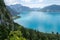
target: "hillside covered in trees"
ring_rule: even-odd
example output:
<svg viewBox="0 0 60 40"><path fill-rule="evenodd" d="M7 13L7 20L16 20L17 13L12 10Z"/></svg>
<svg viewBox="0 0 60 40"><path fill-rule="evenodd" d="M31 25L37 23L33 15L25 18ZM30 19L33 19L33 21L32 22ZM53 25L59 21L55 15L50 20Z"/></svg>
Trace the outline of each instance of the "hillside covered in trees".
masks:
<svg viewBox="0 0 60 40"><path fill-rule="evenodd" d="M14 22L11 15L10 14L10 13L7 9L4 3L4 0L0 0L0 40L60 40L60 34L57 32L55 35L54 32L50 33L45 33L34 30L25 28L22 26L16 23L14 23Z"/></svg>

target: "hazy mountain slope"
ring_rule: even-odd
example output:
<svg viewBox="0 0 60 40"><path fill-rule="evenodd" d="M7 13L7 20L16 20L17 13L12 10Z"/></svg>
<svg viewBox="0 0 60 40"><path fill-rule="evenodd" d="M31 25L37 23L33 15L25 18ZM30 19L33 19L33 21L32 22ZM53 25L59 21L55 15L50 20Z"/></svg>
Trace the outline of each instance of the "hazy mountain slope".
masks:
<svg viewBox="0 0 60 40"><path fill-rule="evenodd" d="M26 11L30 11L31 9L29 7L23 6L19 4L14 4L16 5L10 5L9 7L15 11L19 13Z"/></svg>
<svg viewBox="0 0 60 40"><path fill-rule="evenodd" d="M43 12L60 12L60 5L52 5L45 7L40 10Z"/></svg>
<svg viewBox="0 0 60 40"><path fill-rule="evenodd" d="M12 16L18 16L16 15L21 14L19 13L13 9L8 6L6 6L6 7L10 12Z"/></svg>

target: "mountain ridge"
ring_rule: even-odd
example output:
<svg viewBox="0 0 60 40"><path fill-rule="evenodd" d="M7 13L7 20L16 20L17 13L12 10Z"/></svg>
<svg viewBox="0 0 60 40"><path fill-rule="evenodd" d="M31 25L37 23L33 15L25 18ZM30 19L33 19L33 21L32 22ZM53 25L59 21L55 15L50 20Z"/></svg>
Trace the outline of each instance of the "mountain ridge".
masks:
<svg viewBox="0 0 60 40"><path fill-rule="evenodd" d="M47 6L43 8L31 8L24 6L23 6L21 4L17 4L9 6L11 9L15 9L13 10L19 13L21 13L25 11L36 11L47 12L60 12L60 5L55 5L55 4Z"/></svg>
<svg viewBox="0 0 60 40"><path fill-rule="evenodd" d="M12 5L9 7L17 11L18 12L29 11L30 11L30 8L25 6L23 6L20 4L14 4L16 5Z"/></svg>
<svg viewBox="0 0 60 40"><path fill-rule="evenodd" d="M60 12L60 5L51 5L46 7L45 7L40 10L40 11L45 12Z"/></svg>

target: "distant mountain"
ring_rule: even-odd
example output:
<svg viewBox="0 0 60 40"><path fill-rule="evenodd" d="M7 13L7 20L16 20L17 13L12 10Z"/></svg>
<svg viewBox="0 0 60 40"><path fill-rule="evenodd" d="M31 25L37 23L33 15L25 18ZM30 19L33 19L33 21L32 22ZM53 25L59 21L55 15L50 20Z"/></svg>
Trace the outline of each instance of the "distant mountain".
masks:
<svg viewBox="0 0 60 40"><path fill-rule="evenodd" d="M9 7L15 11L19 13L27 11L30 11L31 9L29 7L23 6L19 4L14 4L16 5L10 5Z"/></svg>
<svg viewBox="0 0 60 40"><path fill-rule="evenodd" d="M40 11L41 8L31 8L32 11Z"/></svg>
<svg viewBox="0 0 60 40"><path fill-rule="evenodd" d="M13 16L18 16L16 15L21 14L19 13L15 10L11 8L8 6L5 7L11 12L9 13Z"/></svg>
<svg viewBox="0 0 60 40"><path fill-rule="evenodd" d="M10 10L12 15L14 15L24 12L34 11L38 11L47 12L60 12L60 5L53 5L47 6L43 8L31 8L24 6L23 6L20 4L14 4L16 5L11 5L8 7L6 7ZM12 10L13 11L11 11L11 10ZM14 13L15 13L16 14L14 14Z"/></svg>
<svg viewBox="0 0 60 40"><path fill-rule="evenodd" d="M45 7L40 10L40 11L47 12L60 12L60 5L51 5L46 7Z"/></svg>
<svg viewBox="0 0 60 40"><path fill-rule="evenodd" d="M20 4L17 4L8 6L7 7L11 13L13 15L17 15L17 14L26 12L33 11L40 11L40 8L31 8L24 6ZM12 11L11 12L11 10L12 10Z"/></svg>

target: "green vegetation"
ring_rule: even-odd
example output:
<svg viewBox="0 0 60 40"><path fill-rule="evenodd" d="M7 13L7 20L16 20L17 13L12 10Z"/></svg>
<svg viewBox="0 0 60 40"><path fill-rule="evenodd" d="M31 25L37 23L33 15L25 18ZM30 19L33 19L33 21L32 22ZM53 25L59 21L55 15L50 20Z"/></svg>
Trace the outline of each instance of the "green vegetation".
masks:
<svg viewBox="0 0 60 40"><path fill-rule="evenodd" d="M0 40L60 40L60 34L57 32L55 35L53 31L52 34L44 33L34 30L25 28L24 27L13 22L12 18L8 10L7 10L3 0L0 0Z"/></svg>
<svg viewBox="0 0 60 40"><path fill-rule="evenodd" d="M19 26L15 28L20 31L21 31L23 37L27 39L25 40L60 40L60 34L57 32L55 35L54 32L50 33L51 34L41 32L34 30L25 28L22 26L15 23L15 25L17 25Z"/></svg>
<svg viewBox="0 0 60 40"><path fill-rule="evenodd" d="M11 31L9 35L9 39L12 40L26 40L26 39L22 37L22 35L21 31Z"/></svg>
<svg viewBox="0 0 60 40"><path fill-rule="evenodd" d="M11 16L6 8L6 7L3 0L0 0L0 40L8 39L9 32L10 32L13 26L12 23L13 25L11 17L9 16Z"/></svg>
<svg viewBox="0 0 60 40"><path fill-rule="evenodd" d="M21 17L19 16L13 16L13 18L12 16L13 20L15 20Z"/></svg>

